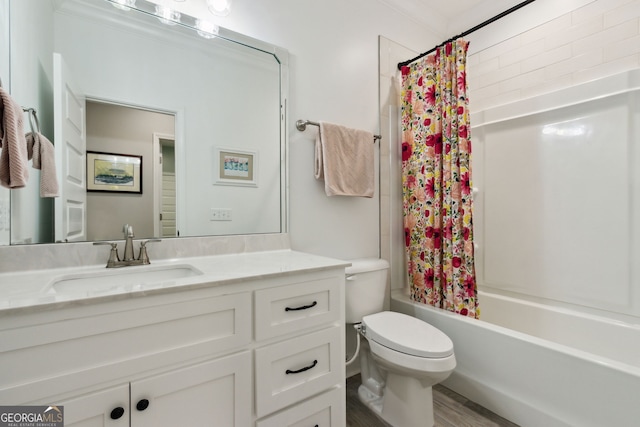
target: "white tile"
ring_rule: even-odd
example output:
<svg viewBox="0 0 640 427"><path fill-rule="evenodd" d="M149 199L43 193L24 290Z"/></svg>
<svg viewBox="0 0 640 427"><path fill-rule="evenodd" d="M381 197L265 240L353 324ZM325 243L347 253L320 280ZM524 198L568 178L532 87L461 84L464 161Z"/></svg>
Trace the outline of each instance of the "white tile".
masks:
<svg viewBox="0 0 640 427"><path fill-rule="evenodd" d="M561 76L570 73L593 67L602 63L603 55L602 49L601 48L592 52L572 57L572 58L550 65L545 68L548 77L551 79L557 76Z"/></svg>
<svg viewBox="0 0 640 427"><path fill-rule="evenodd" d="M603 63L597 66L581 70L576 71L573 76L574 84L578 84L595 80L603 77L620 73L628 70L635 69L640 67L640 54L634 54L629 56L616 59L616 60Z"/></svg>
<svg viewBox="0 0 640 427"><path fill-rule="evenodd" d="M477 54L469 54L467 57L467 67L474 66L478 65L480 62L480 56Z"/></svg>
<svg viewBox="0 0 640 427"><path fill-rule="evenodd" d="M552 78L548 78L542 83L537 84L522 88L521 92L522 94L522 98L524 99L543 94L552 92L569 87L573 85L573 79L570 73L563 76L556 76Z"/></svg>
<svg viewBox="0 0 640 427"><path fill-rule="evenodd" d="M520 63L518 63L502 68L498 69L491 73L486 73L478 76L474 83L479 87L483 87L488 86L513 77L520 74Z"/></svg>
<svg viewBox="0 0 640 427"><path fill-rule="evenodd" d="M550 35L563 30L572 25L571 18L571 14L566 14L559 17L538 26L522 34L521 33L522 44L525 45L539 39L543 39Z"/></svg>
<svg viewBox="0 0 640 427"><path fill-rule="evenodd" d="M618 42L610 44L604 51L604 62L612 61L638 53L640 53L640 35L636 35L636 36L622 40Z"/></svg>
<svg viewBox="0 0 640 427"><path fill-rule="evenodd" d="M515 90L510 92L496 94L493 96L486 96L480 99L475 99L471 93L470 95L470 108L474 111L481 111L493 107L510 103L521 99L521 90Z"/></svg>
<svg viewBox="0 0 640 427"><path fill-rule="evenodd" d="M571 12L572 23L577 24L588 20L631 2L636 0L597 0Z"/></svg>
<svg viewBox="0 0 640 427"><path fill-rule="evenodd" d="M468 75L481 76L481 75L494 73L500 69L500 64L499 57L493 57L493 58L473 64L467 64Z"/></svg>
<svg viewBox="0 0 640 427"><path fill-rule="evenodd" d="M604 23L605 27L614 26L630 19L635 19L640 17L640 0L636 0L630 2L615 9L611 10L604 14Z"/></svg>
<svg viewBox="0 0 640 427"><path fill-rule="evenodd" d="M545 67L572 58L572 50L570 45L564 45L554 49L548 50L539 55L533 56L521 62L521 67L522 72L527 72Z"/></svg>
<svg viewBox="0 0 640 427"><path fill-rule="evenodd" d="M475 54L479 56L481 63L495 57L498 57L521 46L521 40L520 36L515 36L517 37L512 37L481 51Z"/></svg>
<svg viewBox="0 0 640 427"><path fill-rule="evenodd" d="M527 44L519 46L518 48L503 54L499 57L499 61L501 68L527 59L545 52L545 43L544 39L539 39Z"/></svg>
<svg viewBox="0 0 640 427"><path fill-rule="evenodd" d="M608 48L610 44L629 38L636 36L639 32L639 28L637 20L631 20L609 28L585 38L576 41L572 43L572 47L574 55L580 55L591 52L602 47Z"/></svg>
<svg viewBox="0 0 640 427"><path fill-rule="evenodd" d="M562 46L598 33L603 30L603 18L601 14L591 19L575 24L561 30L548 35L545 39L545 44L548 50L555 47Z"/></svg>
<svg viewBox="0 0 640 427"><path fill-rule="evenodd" d="M547 81L547 76L543 68L526 73L523 73L495 84L473 91L473 99L480 98L491 98L499 95L503 93L511 93L520 89L536 85L543 84Z"/></svg>

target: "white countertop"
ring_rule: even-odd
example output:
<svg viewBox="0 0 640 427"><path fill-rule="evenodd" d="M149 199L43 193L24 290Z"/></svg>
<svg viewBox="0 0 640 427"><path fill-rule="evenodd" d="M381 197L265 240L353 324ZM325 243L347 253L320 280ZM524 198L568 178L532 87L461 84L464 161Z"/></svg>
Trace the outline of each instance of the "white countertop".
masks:
<svg viewBox="0 0 640 427"><path fill-rule="evenodd" d="M349 262L285 249L260 252L181 258L153 262L148 266L135 266L107 269L102 265L27 271L21 272L0 273L0 316L31 308L50 309L59 306L66 306L72 301L95 302L121 298L125 295L137 296L173 292L181 290L229 284L248 279L284 276L304 272L318 271L349 266ZM89 290L78 292L57 292L51 287L55 282L66 277L96 274L101 276L123 272L141 272L146 269L155 269L164 267L189 265L203 274L199 275L132 286L127 285L96 291Z"/></svg>

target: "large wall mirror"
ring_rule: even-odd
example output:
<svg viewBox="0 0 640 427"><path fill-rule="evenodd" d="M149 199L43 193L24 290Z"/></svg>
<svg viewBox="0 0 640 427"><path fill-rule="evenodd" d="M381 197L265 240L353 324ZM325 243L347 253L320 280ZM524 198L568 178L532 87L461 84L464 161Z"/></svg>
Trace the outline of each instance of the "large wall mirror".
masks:
<svg viewBox="0 0 640 427"><path fill-rule="evenodd" d="M157 18L154 3L137 0L134 8L114 7L113 2L102 0L0 0L1 20L9 26L0 41L10 47L10 69L1 81L20 105L36 109L40 132L54 143L60 198L40 198L40 172L30 167L29 185L20 189L0 189L0 245L122 239L122 224L132 224L137 238L224 235L286 232L286 144L287 50L222 29L215 36L210 27L199 27L196 18L181 16L178 23ZM32 130L25 115L25 132Z"/></svg>

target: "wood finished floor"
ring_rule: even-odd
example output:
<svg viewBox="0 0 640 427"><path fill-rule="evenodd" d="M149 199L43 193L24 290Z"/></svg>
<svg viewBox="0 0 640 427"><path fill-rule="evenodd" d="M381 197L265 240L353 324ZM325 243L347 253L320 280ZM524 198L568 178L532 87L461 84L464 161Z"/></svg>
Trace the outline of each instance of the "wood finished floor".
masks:
<svg viewBox="0 0 640 427"><path fill-rule="evenodd" d="M517 425L501 417L479 405L440 385L436 385L433 390L435 419L435 427L518 427ZM360 376L356 375L347 379L347 403L346 407L347 427L392 427L374 415L358 398L357 389L360 383Z"/></svg>

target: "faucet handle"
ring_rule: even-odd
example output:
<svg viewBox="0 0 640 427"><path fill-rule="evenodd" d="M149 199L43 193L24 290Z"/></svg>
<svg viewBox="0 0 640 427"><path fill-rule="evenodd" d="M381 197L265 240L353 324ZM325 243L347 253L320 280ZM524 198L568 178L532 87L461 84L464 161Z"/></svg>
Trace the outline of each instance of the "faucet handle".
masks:
<svg viewBox="0 0 640 427"><path fill-rule="evenodd" d="M103 241L99 241L101 242L94 242L93 245L110 245L111 247L109 258L107 264L107 268L113 267L117 264L116 263L120 261L117 249L117 243L113 242Z"/></svg>
<svg viewBox="0 0 640 427"><path fill-rule="evenodd" d="M140 250L138 260L143 264L150 264L150 262L147 251L146 246L147 243L161 242L163 240L159 239L147 239L149 240L140 241Z"/></svg>

